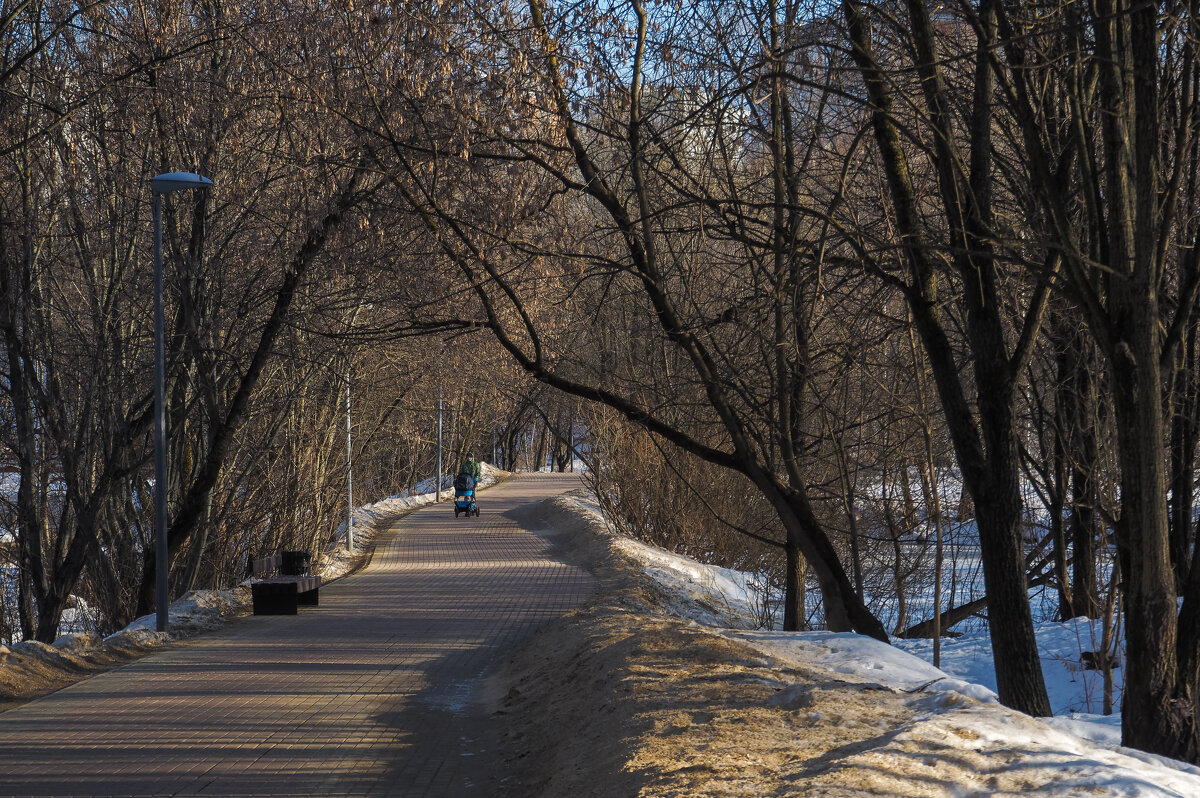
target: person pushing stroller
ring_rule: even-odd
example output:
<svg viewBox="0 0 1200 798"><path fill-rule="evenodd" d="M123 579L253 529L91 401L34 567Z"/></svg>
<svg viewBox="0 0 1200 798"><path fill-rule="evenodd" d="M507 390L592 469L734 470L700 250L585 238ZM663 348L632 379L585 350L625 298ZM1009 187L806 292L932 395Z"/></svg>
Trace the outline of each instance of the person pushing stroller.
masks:
<svg viewBox="0 0 1200 798"><path fill-rule="evenodd" d="M470 475L475 482L479 481L481 474L481 465L475 458L474 453L468 453L466 459L462 464L458 473Z"/></svg>
<svg viewBox="0 0 1200 798"><path fill-rule="evenodd" d="M475 488L481 475L481 465L470 452L462 464L454 481L455 495L455 517L464 511L469 516L473 515L478 516L479 512L475 499Z"/></svg>

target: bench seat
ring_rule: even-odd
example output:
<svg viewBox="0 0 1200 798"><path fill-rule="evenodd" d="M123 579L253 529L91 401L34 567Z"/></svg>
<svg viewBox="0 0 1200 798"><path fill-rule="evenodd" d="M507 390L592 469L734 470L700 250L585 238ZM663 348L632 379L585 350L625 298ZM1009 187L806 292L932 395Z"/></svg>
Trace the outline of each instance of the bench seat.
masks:
<svg viewBox="0 0 1200 798"><path fill-rule="evenodd" d="M251 583L254 615L297 615L299 605L312 606L319 606L319 589L321 581L320 576L278 576Z"/></svg>

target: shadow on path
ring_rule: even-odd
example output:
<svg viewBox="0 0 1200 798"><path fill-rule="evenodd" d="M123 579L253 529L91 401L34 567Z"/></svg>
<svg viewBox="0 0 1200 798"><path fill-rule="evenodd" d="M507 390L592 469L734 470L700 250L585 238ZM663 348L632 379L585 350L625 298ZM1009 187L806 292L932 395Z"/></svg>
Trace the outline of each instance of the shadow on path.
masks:
<svg viewBox="0 0 1200 798"><path fill-rule="evenodd" d="M370 567L322 589L321 606L292 617L253 617L0 715L0 792L6 795L389 795L422 796L494 795L505 774L494 746L496 719L475 702L487 671L512 648L544 624L584 601L594 586L586 571L553 559L548 542L524 530L510 513L517 508L578 486L578 478L542 475L515 478L481 496L482 517L455 519L450 504L435 505L407 516L378 538Z"/></svg>

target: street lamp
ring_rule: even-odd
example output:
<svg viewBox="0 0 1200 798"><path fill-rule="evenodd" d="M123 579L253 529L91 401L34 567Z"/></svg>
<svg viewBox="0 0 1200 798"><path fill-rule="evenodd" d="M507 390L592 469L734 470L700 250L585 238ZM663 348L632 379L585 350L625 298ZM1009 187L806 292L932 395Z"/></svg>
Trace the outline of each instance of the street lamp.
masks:
<svg viewBox="0 0 1200 798"><path fill-rule="evenodd" d="M354 542L353 515L354 511L353 484L353 472L352 465L353 461L351 411L351 368L347 365L346 376L345 409L346 413L346 442L347 446L346 461L347 502L347 550L349 554L355 554Z"/></svg>
<svg viewBox="0 0 1200 798"><path fill-rule="evenodd" d="M440 503L440 497L442 486L443 454L443 410L442 387L439 385L439 391L437 407L437 429L436 448L435 503Z"/></svg>
<svg viewBox="0 0 1200 798"><path fill-rule="evenodd" d="M168 610L167 493L167 466L165 412L165 376L162 233L162 195L186 189L207 189L213 185L212 181L197 174L185 172L173 172L159 175L151 179L153 212L154 296L155 326L155 409L154 430L156 497L155 501L156 565L156 629L166 633L168 626Z"/></svg>

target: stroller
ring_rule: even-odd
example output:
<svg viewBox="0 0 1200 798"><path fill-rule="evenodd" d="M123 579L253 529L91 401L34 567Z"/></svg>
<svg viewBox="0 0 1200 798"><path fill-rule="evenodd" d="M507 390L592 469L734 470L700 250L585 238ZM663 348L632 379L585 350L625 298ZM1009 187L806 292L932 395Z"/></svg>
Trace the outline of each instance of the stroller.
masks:
<svg viewBox="0 0 1200 798"><path fill-rule="evenodd" d="M454 481L454 487L455 495L454 502L455 518L464 513L469 517L473 515L479 517L479 510L475 498L475 487L476 481L470 474L459 473Z"/></svg>

